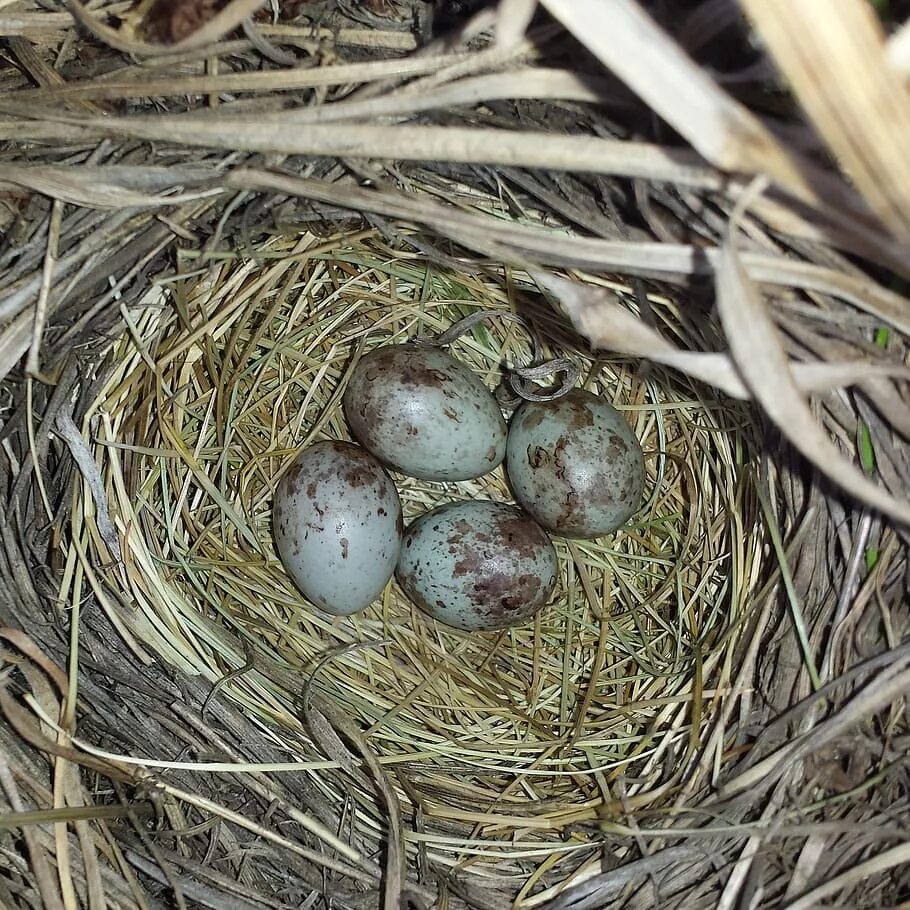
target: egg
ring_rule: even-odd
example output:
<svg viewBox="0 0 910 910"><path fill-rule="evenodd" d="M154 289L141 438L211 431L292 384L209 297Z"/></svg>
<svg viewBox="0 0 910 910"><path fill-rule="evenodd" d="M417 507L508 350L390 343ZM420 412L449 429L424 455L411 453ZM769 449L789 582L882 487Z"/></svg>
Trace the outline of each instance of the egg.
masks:
<svg viewBox="0 0 910 910"><path fill-rule="evenodd" d="M336 615L352 614L369 606L379 595L392 577L399 554L403 530L401 505L395 485L380 463L360 447L343 441L323 441L303 449L278 483L273 504L274 539L284 568L306 598L323 610Z"/></svg>
<svg viewBox="0 0 910 910"><path fill-rule="evenodd" d="M399 585L410 600L423 611L443 623L464 630L496 630L525 623L547 603L555 587L558 571L558 561L553 545L544 530L516 507L487 501L473 501L445 504L423 515L409 527L405 535L396 574Z"/></svg>
<svg viewBox="0 0 910 910"><path fill-rule="evenodd" d="M639 441L622 415L606 401L584 390L575 389L563 397L547 402L524 402L512 416L507 445L507 473L516 500L544 528L566 537L593 538L615 531L640 508L644 483L644 459Z"/></svg>
<svg viewBox="0 0 910 910"><path fill-rule="evenodd" d="M436 481L457 481L478 477L496 468L504 459L507 430L500 408L489 390L477 376L445 351L431 346L409 343L380 347L364 355L353 370L344 397L344 408L353 436L382 462L399 471L417 478Z"/></svg>

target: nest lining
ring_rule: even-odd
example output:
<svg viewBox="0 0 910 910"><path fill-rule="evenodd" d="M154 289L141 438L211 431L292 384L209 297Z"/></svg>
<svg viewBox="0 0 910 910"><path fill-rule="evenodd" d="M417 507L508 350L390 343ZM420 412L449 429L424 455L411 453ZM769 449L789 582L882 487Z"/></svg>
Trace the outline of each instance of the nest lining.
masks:
<svg viewBox="0 0 910 910"><path fill-rule="evenodd" d="M138 314L115 348L115 368L89 414L126 571L108 570L109 608L141 648L189 674L200 674L278 735L301 770L338 768L307 741L298 699L308 678L357 722L382 765L406 776L425 801L423 842L434 860L449 864L468 853L496 861L559 847L568 826L602 818L618 780L627 798L670 780L735 684L732 655L748 616L746 597L765 557L752 463L759 445L750 409L728 402L658 367L644 375L627 359L592 360L524 274L493 269L471 275L442 272L408 249L391 247L377 231L328 238L274 236L252 258L225 255L159 285L169 290ZM270 507L275 483L300 448L320 438L349 438L340 406L345 380L359 353L372 347L442 330L478 308L523 313L556 353L578 360L585 385L626 412L647 453L647 504L626 530L598 541L556 541L563 573L555 600L532 623L505 633L466 634L435 623L407 603L393 583L376 606L353 618L330 618L309 607L286 576L272 549ZM494 387L504 364L526 364L532 354L522 329L494 317L454 343L453 353ZM502 470L460 484L434 484L396 475L407 521L446 500L478 498L510 501ZM374 792L359 793L361 836L375 837L384 815ZM347 784L342 773L320 777L335 802L343 801ZM96 561L110 561L99 534L87 533L86 546ZM668 319L674 308L657 294L651 304Z"/></svg>

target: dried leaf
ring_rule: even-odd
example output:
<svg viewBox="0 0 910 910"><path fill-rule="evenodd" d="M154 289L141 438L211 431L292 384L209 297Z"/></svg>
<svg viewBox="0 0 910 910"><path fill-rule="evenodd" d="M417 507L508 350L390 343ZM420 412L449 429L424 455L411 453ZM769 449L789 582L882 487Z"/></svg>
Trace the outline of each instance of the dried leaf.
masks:
<svg viewBox="0 0 910 910"><path fill-rule="evenodd" d="M57 416L56 429L67 445L73 458L90 489L96 510L96 520L99 532L110 553L118 562L122 562L122 555L119 538L110 515L103 479L89 447L69 413L62 411Z"/></svg>
<svg viewBox="0 0 910 910"><path fill-rule="evenodd" d="M212 171L191 168L137 167L113 165L72 167L3 165L0 169L0 190L11 186L27 188L65 202L97 208L143 208L173 205L221 192L217 189L177 195L160 196L136 191L140 189L172 189L181 184L193 184L212 179Z"/></svg>
<svg viewBox="0 0 910 910"><path fill-rule="evenodd" d="M534 271L532 275L538 283L557 297L577 329L594 347L647 358L679 370L719 389L731 397L746 400L752 397L732 359L723 353L689 351L678 348L640 320L626 308L611 298L607 290L582 285L547 273ZM801 392L819 392L852 385L875 377L889 376L910 379L910 369L901 365L856 360L837 362L789 363L795 380Z"/></svg>
<svg viewBox="0 0 910 910"><path fill-rule="evenodd" d="M722 255L719 249L703 249L683 244L613 241L592 237L579 237L548 229L465 212L423 196L328 183L252 168L238 168L226 175L225 186L297 195L360 212L368 211L418 222L448 236L457 236L466 247L488 256L495 247L509 261L531 260L539 265L584 268L596 271L608 270L634 275L668 278L713 274ZM777 286L803 287L838 297L894 327L910 333L910 301L865 277L842 274L827 268L783 257L757 253L742 253L742 261L752 279ZM637 165L642 170L659 169L664 165L653 147L640 144L641 158L633 162L618 152L614 163L617 168ZM603 165L608 168L613 153L604 145Z"/></svg>
<svg viewBox="0 0 910 910"><path fill-rule="evenodd" d="M538 0L499 0L496 27L496 44L503 50L514 47L522 40L536 10Z"/></svg>
<svg viewBox="0 0 910 910"><path fill-rule="evenodd" d="M734 230L746 196L731 220L716 278L718 310L733 358L744 381L767 414L787 439L826 476L859 500L904 523L910 523L910 503L898 500L873 482L857 467L844 457L815 418L799 386L772 320L754 284L748 277L734 243Z"/></svg>
<svg viewBox="0 0 910 910"><path fill-rule="evenodd" d="M905 152L910 145L910 91L903 76L887 62L883 32L872 4L865 0L799 0L742 0L742 5L760 30L763 40L814 123L874 211L891 229L905 237L910 236L910 159Z"/></svg>
<svg viewBox="0 0 910 910"><path fill-rule="evenodd" d="M92 126L101 135L179 142L191 146L290 154L347 156L412 161L441 161L491 164L637 176L708 188L720 188L723 180L714 170L698 163L697 157L642 143L623 142L582 135L549 135L534 131L410 125L390 126L367 123L307 125L307 129L293 129L295 117L286 115L245 116L219 120L203 116L177 116L79 119L80 124ZM301 113L301 121L313 115Z"/></svg>
<svg viewBox="0 0 910 910"><path fill-rule="evenodd" d="M375 60L291 70L269 70L220 73L216 75L133 78L75 81L59 88L31 88L9 93L3 100L12 100L32 105L39 101L65 101L75 99L96 99L144 98L160 95L204 94L214 92L256 92L277 91L380 80L393 76L404 77L434 72L465 59L465 54L452 53L429 58Z"/></svg>
<svg viewBox="0 0 910 910"><path fill-rule="evenodd" d="M541 0L551 13L589 50L681 134L709 161L724 170L769 174L782 184L810 198L814 195L803 177L772 135L751 112L728 95L682 51L678 44L650 18L640 5L632 0L589 0L585 4L572 0Z"/></svg>

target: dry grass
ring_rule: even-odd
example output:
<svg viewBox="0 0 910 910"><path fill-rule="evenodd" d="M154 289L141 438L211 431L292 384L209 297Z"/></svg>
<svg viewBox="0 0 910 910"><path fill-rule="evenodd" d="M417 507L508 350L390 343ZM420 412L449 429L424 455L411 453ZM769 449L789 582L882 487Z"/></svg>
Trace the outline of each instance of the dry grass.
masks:
<svg viewBox="0 0 910 910"><path fill-rule="evenodd" d="M628 798L667 788L666 756L684 761L734 687L729 656L747 619L749 579L763 574L753 469L757 442L747 414L659 370L643 380L622 358L591 362L540 303L537 288L521 273L454 274L429 267L422 256L386 245L375 231L358 236L273 238L256 261L234 254L187 258L183 271L158 283L169 292L132 316L133 327L116 346L114 371L85 419L99 425L97 456L121 540L124 570L104 573L119 599L137 604L136 616L116 615L138 639L179 668L199 673L232 698L250 715L284 730L290 746L306 736L295 701L317 663L329 654L314 685L361 728L382 765L403 774L425 810L422 844L433 862L514 860L567 850L561 839L569 826L615 815L610 794L620 780ZM468 635L439 626L408 605L393 585L373 609L346 621L321 615L302 601L276 560L271 542L270 507L276 480L299 448L319 438L348 437L339 402L352 364L365 348L443 329L478 308L531 313L543 338L563 338L584 371L584 382L626 411L648 454L650 490L646 507L627 532L597 542L557 543L565 573L555 603L533 623L505 634ZM522 330L494 318L454 345L458 356L494 386L502 364L526 364L531 354ZM452 498L509 499L502 469L475 481L445 486L397 477L407 519ZM90 522L82 525L83 545L96 565L111 559ZM339 767L311 747L303 747L295 770ZM367 837L382 820L366 803L358 837ZM345 784L337 778L332 799L342 801ZM668 300L657 297L653 307L672 311ZM590 850L586 837L570 850ZM551 341L550 354L566 350Z"/></svg>
<svg viewBox="0 0 910 910"><path fill-rule="evenodd" d="M0 789L2 793L0 902L13 907L236 908L405 905L490 908L807 907L832 897L852 907L895 906L906 900L907 631L908 347L907 34L888 5L864 0L663 4L664 19L632 0L579 4L542 0L551 19L531 20L534 2L509 0L466 21L459 36L433 41L406 22L410 1L337 19L320 0L274 22L255 0L233 0L170 45L146 21L149 3L70 3L66 14L29 0L0 0L0 232L0 378L0 626ZM346 434L338 404L350 364L369 345L442 329L478 306L528 315L551 351L575 358L585 383L622 407L649 450L649 503L629 531L598 543L559 544L563 575L557 600L533 625L499 635L466 635L429 624L390 587L380 604L354 619L325 620L306 608L270 549L269 506L276 476L308 439ZM504 362L525 362L530 348L519 327L493 318L453 346L493 386ZM448 489L401 479L409 517L447 496L507 496L499 473Z"/></svg>

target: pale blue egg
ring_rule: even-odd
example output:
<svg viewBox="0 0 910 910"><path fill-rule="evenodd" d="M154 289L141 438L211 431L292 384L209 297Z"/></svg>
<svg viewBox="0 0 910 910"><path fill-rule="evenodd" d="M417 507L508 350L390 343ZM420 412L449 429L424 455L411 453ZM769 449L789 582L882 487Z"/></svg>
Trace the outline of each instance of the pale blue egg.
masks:
<svg viewBox="0 0 910 910"><path fill-rule="evenodd" d="M380 347L363 356L353 371L344 395L344 409L353 437L385 464L405 474L426 480L455 481L474 478L494 470L504 459L507 430L500 408L490 391L476 375L446 352L435 347L410 343Z"/></svg>
<svg viewBox="0 0 910 910"><path fill-rule="evenodd" d="M604 400L584 390L577 389L560 398L547 402L524 402L512 417L507 444L507 473L516 500L542 526L562 537L593 538L612 532L624 524L640 508L644 483L644 461L640 442L620 412Z"/></svg>
<svg viewBox="0 0 910 910"><path fill-rule="evenodd" d="M285 570L306 598L319 608L335 615L347 615L365 609L379 596L391 578L399 555L403 526L401 503L394 483L379 462L360 447L343 441L325 441L312 445L301 452L279 482L273 502L274 539Z"/></svg>
<svg viewBox="0 0 910 910"><path fill-rule="evenodd" d="M443 505L423 515L409 527L405 535L396 574L400 587L416 606L441 622L465 630L495 630L527 623L548 601L556 584L558 572L557 555L546 532L517 507L487 501L471 501Z"/></svg>

